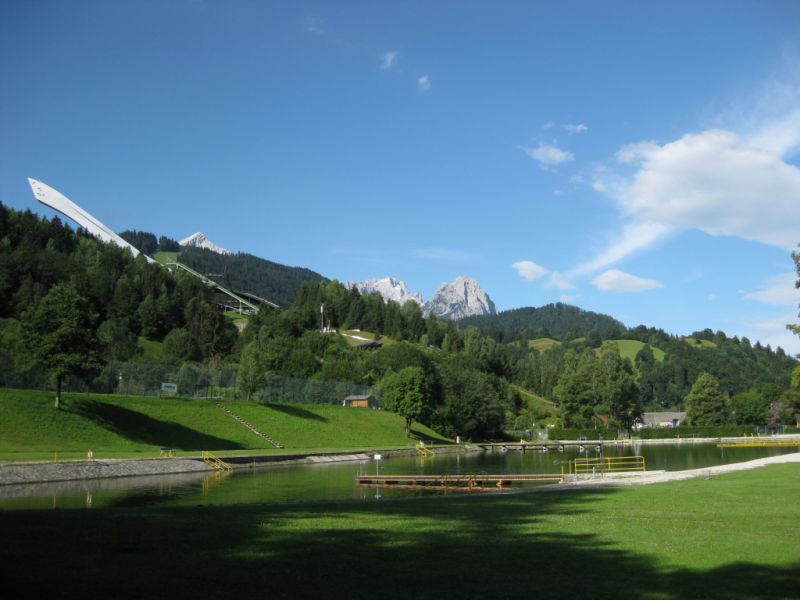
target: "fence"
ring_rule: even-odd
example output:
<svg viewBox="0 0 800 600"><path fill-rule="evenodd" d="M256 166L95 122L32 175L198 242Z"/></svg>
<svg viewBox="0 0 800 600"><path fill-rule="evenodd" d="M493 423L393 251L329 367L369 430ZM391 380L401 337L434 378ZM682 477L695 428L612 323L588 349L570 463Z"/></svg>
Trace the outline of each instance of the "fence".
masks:
<svg viewBox="0 0 800 600"><path fill-rule="evenodd" d="M618 456L615 457L578 458L570 462L570 470L572 474L591 474L620 472L641 471L646 471L646 463L643 456Z"/></svg>
<svg viewBox="0 0 800 600"><path fill-rule="evenodd" d="M239 392L237 367L223 364L209 365L186 363L181 365L158 363L113 361L106 364L102 370L93 380L86 382L74 377L66 377L61 388L67 392L152 396L194 397L226 399L244 399L244 395ZM369 386L349 383L300 378L268 376L263 385L250 396L254 402L268 402L318 404L341 404L346 397L352 395L371 395L379 402L379 391ZM39 369L21 372L13 368L13 362L6 364L0 353L0 387L23 389L54 390L54 380ZM162 391L162 385L166 383L171 385L165 386L168 391Z"/></svg>

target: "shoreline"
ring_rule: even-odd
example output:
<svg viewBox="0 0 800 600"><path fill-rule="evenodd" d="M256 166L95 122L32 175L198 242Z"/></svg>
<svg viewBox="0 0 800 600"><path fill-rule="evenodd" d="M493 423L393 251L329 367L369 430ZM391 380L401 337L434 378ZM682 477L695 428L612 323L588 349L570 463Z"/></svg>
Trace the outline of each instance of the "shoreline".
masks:
<svg viewBox="0 0 800 600"><path fill-rule="evenodd" d="M209 473L215 471L199 457L150 458L76 460L56 462L0 462L0 487L27 484L184 474L189 473ZM306 452L294 454L239 456L222 457L235 471L282 466L307 465L370 460L376 452L388 458L394 455L414 454L418 451L415 447L402 448L346 449L339 452ZM650 472L622 477L607 475L601 479L576 481L556 486L562 489L574 485L639 485L739 470L737 466L748 463L734 463L688 471L664 472ZM641 444L652 445L659 444L672 445L721 443L741 441L800 441L800 434L787 434L760 438L742 437L702 438L667 438L648 440L602 440L582 441L585 445L596 444L634 446ZM427 446L434 454L477 452L492 452L479 443L467 443L456 446ZM531 446L557 445L563 443L576 444L575 440L555 440L550 442L530 443ZM786 454L776 458L795 456L800 462L800 446L797 453ZM694 471L698 474L679 476Z"/></svg>

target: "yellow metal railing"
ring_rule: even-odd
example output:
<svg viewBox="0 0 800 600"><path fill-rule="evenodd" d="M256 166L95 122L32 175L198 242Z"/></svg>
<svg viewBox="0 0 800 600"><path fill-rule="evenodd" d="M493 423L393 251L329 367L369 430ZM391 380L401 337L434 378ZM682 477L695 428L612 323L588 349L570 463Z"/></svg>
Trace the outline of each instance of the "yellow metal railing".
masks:
<svg viewBox="0 0 800 600"><path fill-rule="evenodd" d="M741 448L764 447L785 447L800 446L800 440L770 440L762 438L760 439L749 439L741 441L719 443L716 447L723 448Z"/></svg>
<svg viewBox="0 0 800 600"><path fill-rule="evenodd" d="M233 469L231 465L227 463L217 456L208 451L203 451L201 456L204 462L210 466L216 471L232 471Z"/></svg>
<svg viewBox="0 0 800 600"><path fill-rule="evenodd" d="M431 450L425 446L424 442L420 441L416 446L417 451L422 455L427 457L428 456L433 456L435 453Z"/></svg>
<svg viewBox="0 0 800 600"><path fill-rule="evenodd" d="M634 471L646 471L646 462L644 456L617 456L615 457L579 458L570 462L570 470L572 474L585 474L608 473Z"/></svg>

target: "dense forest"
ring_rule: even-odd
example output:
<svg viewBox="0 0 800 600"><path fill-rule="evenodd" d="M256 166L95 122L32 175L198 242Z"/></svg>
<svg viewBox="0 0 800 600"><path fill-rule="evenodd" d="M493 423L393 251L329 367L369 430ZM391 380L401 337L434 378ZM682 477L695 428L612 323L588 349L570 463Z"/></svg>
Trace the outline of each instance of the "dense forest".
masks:
<svg viewBox="0 0 800 600"><path fill-rule="evenodd" d="M553 337L560 339L570 340L591 335L609 339L620 337L626 329L623 324L610 316L583 310L577 307L561 303L556 303L537 308L528 307L509 310L493 315L484 315L468 317L458 322L462 328L473 326L496 341L503 343Z"/></svg>
<svg viewBox="0 0 800 600"><path fill-rule="evenodd" d="M789 423L800 409L798 362L778 349L708 330L683 339L646 326L628 330L612 318L560 304L503 313L498 318L457 323L423 315L414 301L402 305L317 277L302 281L288 277L281 293L294 301L282 309L261 309L239 332L219 307L210 290L188 274L174 272L66 227L57 218L47 220L0 206L0 385L24 387L62 386L98 391L120 391L124 381L151 378L133 391L146 392L161 381L177 380L179 387L217 386L219 394L233 394L256 401L340 401L345 390L372 391L387 409L434 427L443 434L478 439L501 437L506 430L531 428L548 422L574 427L601 426L628 429L644 410L686 409L694 425ZM182 256L200 255L201 263L185 262L202 271L222 271L216 255L206 250L183 251ZM377 339L378 344L352 346L340 332L349 329ZM245 269L227 284L235 288L254 289ZM131 231L131 238L153 244L155 237ZM259 258L236 255L255 266Z"/></svg>
<svg viewBox="0 0 800 600"><path fill-rule="evenodd" d="M282 306L289 306L293 302L300 287L304 282L317 282L325 279L320 274L305 268L287 266L273 262L245 253L222 255L207 249L190 247L181 249L180 261L198 272L205 274L213 273L219 275L214 277L215 281L232 290L239 290L251 293Z"/></svg>

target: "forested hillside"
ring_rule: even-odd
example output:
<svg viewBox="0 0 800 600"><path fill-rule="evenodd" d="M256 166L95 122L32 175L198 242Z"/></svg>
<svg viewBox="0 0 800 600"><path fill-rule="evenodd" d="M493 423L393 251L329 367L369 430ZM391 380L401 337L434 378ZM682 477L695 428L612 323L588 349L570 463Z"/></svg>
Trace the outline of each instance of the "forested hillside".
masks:
<svg viewBox="0 0 800 600"><path fill-rule="evenodd" d="M111 361L135 360L142 353L139 338L163 342L165 360L175 363L190 360L199 361L230 353L237 339L236 329L217 308L209 291L192 276L175 276L159 265L149 263L142 257L134 259L128 251L72 230L58 219L44 220L29 211L21 212L0 206L0 386L41 386L50 376L60 380L69 377L117 379L118 374L107 369Z"/></svg>
<svg viewBox="0 0 800 600"><path fill-rule="evenodd" d="M458 322L462 328L473 326L478 328L483 333L502 343L531 340L539 338L552 337L569 340L593 334L603 339L619 338L626 329L623 324L610 316L583 310L577 307L561 303L557 303L536 308L530 307L508 310L495 315L484 315L465 318Z"/></svg>
<svg viewBox="0 0 800 600"><path fill-rule="evenodd" d="M576 427L603 425L628 429L644 410L688 409L693 423L779 424L790 422L800 409L799 381L789 381L798 362L781 351L709 330L697 332L688 340L646 326L628 330L609 317L563 305L504 312L496 325L472 326L423 315L415 301L399 304L319 278L298 282L293 304L281 309L262 309L238 335L208 290L194 278L132 256L127 251L71 230L57 219L43 220L30 213L0 209L0 385L42 388L65 381L78 391L120 391L148 392L165 381L176 381L181 394L191 395L199 387L214 386L217 394L260 402L281 401L338 402L351 390L372 391L389 410L432 427L443 434L475 439L499 438L505 430L533 428L547 422ZM225 258L205 250L190 250L201 262L185 261L202 272L224 272ZM377 338L378 344L352 347L337 331L346 329L366 339ZM245 287L247 273L228 272L228 286ZM556 404L555 417L547 405L521 388ZM549 336L546 344L527 343L533 336ZM242 266L260 264L238 254Z"/></svg>
<svg viewBox="0 0 800 600"><path fill-rule="evenodd" d="M229 289L246 291L283 306L288 306L293 302L302 283L307 282L315 282L326 280L323 276L306 268L286 266L245 253L222 255L203 248L182 248L178 260L202 274L220 274L212 278Z"/></svg>

